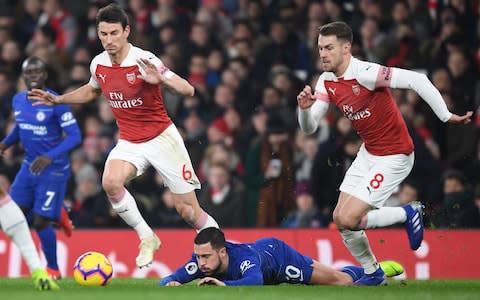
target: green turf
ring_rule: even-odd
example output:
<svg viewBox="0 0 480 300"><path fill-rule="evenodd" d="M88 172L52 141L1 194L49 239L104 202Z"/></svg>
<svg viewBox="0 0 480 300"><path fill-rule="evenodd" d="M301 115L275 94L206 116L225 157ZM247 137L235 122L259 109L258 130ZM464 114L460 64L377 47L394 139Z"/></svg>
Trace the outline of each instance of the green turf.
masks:
<svg viewBox="0 0 480 300"><path fill-rule="evenodd" d="M221 300L226 299L230 300L267 299L279 300L284 299L332 299L337 300L348 299L363 300L361 299L374 300L378 299L387 300L402 300L406 299L437 300L449 299L460 300L480 299L480 281L390 281L387 287L348 287L283 285L279 286L235 287L197 286L193 284L180 287L159 287L157 279L114 279L107 287L83 287L78 285L71 279L64 279L60 281L62 291L55 292L38 292L33 289L33 285L29 279L1 279L0 281L0 299L28 299L39 300L43 299L62 300L73 300L77 299L86 300L94 299L107 300L136 300L153 299L158 300L162 299L183 300Z"/></svg>

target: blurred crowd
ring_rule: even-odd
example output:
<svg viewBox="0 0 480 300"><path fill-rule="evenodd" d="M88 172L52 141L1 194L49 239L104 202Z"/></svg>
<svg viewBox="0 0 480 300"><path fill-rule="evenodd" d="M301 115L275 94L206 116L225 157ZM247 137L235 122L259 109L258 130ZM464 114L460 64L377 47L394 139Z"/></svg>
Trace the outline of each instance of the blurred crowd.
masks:
<svg viewBox="0 0 480 300"><path fill-rule="evenodd" d="M475 0L416 0L390 1L368 0L124 0L116 1L129 11L132 30L130 42L155 53L164 64L195 86L195 96L183 98L164 90L164 99L170 116L181 132L202 185L198 195L201 206L215 218L221 227L331 227L331 217L338 195L338 188L361 143L349 121L333 107L315 134L306 136L300 131L296 119L296 94L307 84L314 86L322 71L317 48L318 28L329 21L346 21L354 30L353 53L355 57L385 65L410 69L425 73L440 91L450 111L460 114L473 110L477 118L469 125L442 124L423 100L411 90L392 90L415 144L415 164L411 174L388 201L389 205L402 205L413 200L421 200L427 207L427 227L440 228L480 227L480 76L480 2ZM16 92L25 88L20 76L22 60L31 55L38 56L49 65L47 86L63 94L85 83L90 78L89 64L92 58L103 50L97 38L95 19L98 9L111 2L106 0L74 1L48 0L0 0L0 139L12 128L11 98ZM65 203L70 207L75 226L80 228L119 227L126 226L111 208L102 189L100 176L106 157L118 138L116 124L107 102L101 98L85 105L72 107L82 130L83 144L71 153L72 175ZM188 227L175 210L169 190L164 187L161 176L150 170L129 183L129 187L148 223L157 228ZM8 189L22 161L22 149L20 145L9 149L0 161L0 186Z"/></svg>

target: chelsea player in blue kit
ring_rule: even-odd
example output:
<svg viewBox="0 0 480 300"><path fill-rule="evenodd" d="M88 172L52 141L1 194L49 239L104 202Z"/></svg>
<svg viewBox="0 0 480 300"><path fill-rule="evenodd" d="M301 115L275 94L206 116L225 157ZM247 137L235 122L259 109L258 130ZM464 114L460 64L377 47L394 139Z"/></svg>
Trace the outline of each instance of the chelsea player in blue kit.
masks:
<svg viewBox="0 0 480 300"><path fill-rule="evenodd" d="M323 265L309 257L301 254L279 239L271 238L260 239L251 244L237 244L226 242L225 237L222 231L214 227L205 229L198 233L194 241L194 253L189 261L182 267L160 281L160 285L167 286L177 286L201 278L198 285L216 285L220 286L237 285L272 285L284 283L319 285L351 285L363 275L363 268L355 266L348 266L339 271ZM403 267L395 262L390 261L379 263L389 278L403 273Z"/></svg>
<svg viewBox="0 0 480 300"><path fill-rule="evenodd" d="M16 123L14 128L3 140L0 144L0 154L11 145L21 142L25 152L24 161L12 185L10 195L30 220L40 239L43 251L47 261L47 269L53 278L60 277L57 261L56 234L51 222L59 221L68 179L70 175L69 151L81 143L81 133L69 105L60 105L52 107L44 105L32 106L32 102L27 97L27 91L21 91L14 96L12 102ZM28 90L35 88L44 89L47 76L46 67L43 61L36 57L29 57L22 63L22 75Z"/></svg>

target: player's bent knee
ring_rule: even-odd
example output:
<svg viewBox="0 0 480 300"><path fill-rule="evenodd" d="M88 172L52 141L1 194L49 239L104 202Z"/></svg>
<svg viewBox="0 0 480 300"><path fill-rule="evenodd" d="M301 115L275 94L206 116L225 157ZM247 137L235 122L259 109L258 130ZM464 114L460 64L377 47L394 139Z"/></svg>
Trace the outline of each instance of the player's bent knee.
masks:
<svg viewBox="0 0 480 300"><path fill-rule="evenodd" d="M35 230L39 231L44 229L50 225L51 224L51 220L48 219L38 215L34 215L33 219L33 223L32 225Z"/></svg>
<svg viewBox="0 0 480 300"><path fill-rule="evenodd" d="M334 221L337 226L337 228L342 229L348 229L353 230L357 229L359 222L359 221L356 217L349 215L346 214L342 215L338 215L334 217Z"/></svg>
<svg viewBox="0 0 480 300"><path fill-rule="evenodd" d="M334 222L336 226L337 224L337 228L341 228L339 227L341 224L340 217L338 213L334 213L332 217L333 218L333 222Z"/></svg>
<svg viewBox="0 0 480 300"><path fill-rule="evenodd" d="M123 181L113 177L104 177L102 181L102 186L105 191L109 196L113 196L118 194L122 192L124 188L124 186Z"/></svg>

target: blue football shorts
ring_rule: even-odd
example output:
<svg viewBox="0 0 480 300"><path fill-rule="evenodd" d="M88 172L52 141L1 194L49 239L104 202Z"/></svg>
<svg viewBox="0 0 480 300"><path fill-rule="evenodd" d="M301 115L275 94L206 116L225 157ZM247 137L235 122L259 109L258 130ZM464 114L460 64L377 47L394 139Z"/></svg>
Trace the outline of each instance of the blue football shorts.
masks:
<svg viewBox="0 0 480 300"><path fill-rule="evenodd" d="M46 170L40 175L33 175L29 170L29 165L23 164L12 185L10 193L13 200L20 206L28 208L36 214L55 221L59 220L61 211L63 204L68 180L70 175L70 171L52 171L46 172Z"/></svg>

